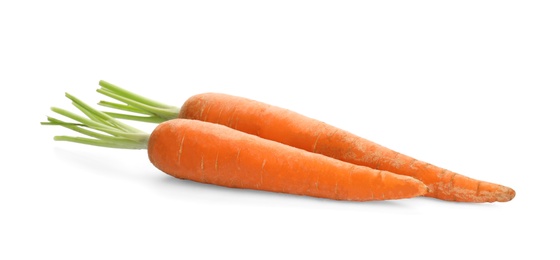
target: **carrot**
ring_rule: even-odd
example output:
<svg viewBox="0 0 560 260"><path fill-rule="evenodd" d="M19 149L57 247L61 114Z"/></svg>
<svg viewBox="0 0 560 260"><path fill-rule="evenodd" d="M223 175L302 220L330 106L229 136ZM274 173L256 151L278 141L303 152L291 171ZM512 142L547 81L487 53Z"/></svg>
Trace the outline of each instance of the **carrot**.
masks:
<svg viewBox="0 0 560 260"><path fill-rule="evenodd" d="M53 111L74 120L79 123L70 123L50 117L42 124L59 125L91 137L56 136L54 140L74 142L105 147L132 149L147 149L149 160L155 167L168 174L177 178L234 188L251 189L316 197L338 200L363 201L411 198L427 193L427 187L416 179L352 164L314 153L309 152L242 132L225 126L197 120L173 119L160 124L149 135L139 130L122 123L84 103L71 95L66 95L88 118L80 116L63 109L52 108Z"/></svg>
<svg viewBox="0 0 560 260"><path fill-rule="evenodd" d="M312 152L321 154L350 163L413 177L422 181L428 186L429 190L426 196L449 201L472 202L506 202L512 200L515 195L515 191L508 187L497 184L471 178L410 157L336 127L285 109L240 97L216 93L208 93L192 96L185 102L181 108L170 106L145 98L104 81L100 81L101 88L97 91L125 103L122 104L103 101L98 104L131 112L141 113L145 116L136 116L127 114L111 113L116 117L127 119L151 122L160 122L173 118L181 118L201 120L221 124L254 135Z"/></svg>

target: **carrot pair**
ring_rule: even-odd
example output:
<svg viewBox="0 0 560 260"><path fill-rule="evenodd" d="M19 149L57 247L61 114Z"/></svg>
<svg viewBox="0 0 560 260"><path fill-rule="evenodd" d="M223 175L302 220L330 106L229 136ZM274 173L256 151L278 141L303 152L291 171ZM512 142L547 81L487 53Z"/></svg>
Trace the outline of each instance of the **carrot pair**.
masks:
<svg viewBox="0 0 560 260"><path fill-rule="evenodd" d="M192 96L179 108L157 102L123 89L102 80L98 92L122 102L118 103L101 101L99 105L133 113L126 114L110 112L100 113L108 117L158 123L164 122L151 134L158 137L160 130L180 134L184 125L203 125L203 132L218 127L221 138L243 136L243 141L222 140L209 142L207 138L214 140L218 136L202 138L206 142L220 147L206 154L193 155L196 159L183 159L183 137L176 137L165 146L180 147L170 152L158 152L158 157L148 149L152 163L163 171L180 178L186 178L194 180L232 187L260 189L335 199L360 200L395 199L423 195L445 200L468 202L503 202L511 200L516 194L512 189L501 185L473 179L404 155L336 127L282 108L239 97L216 93L208 93ZM251 167L240 166L241 147L246 147L245 153L257 149L249 146L261 142L273 147L269 157L262 157L269 152L253 153L254 162L247 162ZM187 160L199 161L198 169L181 170L183 166L192 162ZM283 172L276 175L263 175L265 167ZM214 160L215 171L208 170L208 159ZM215 175L230 177L236 180L218 180ZM334 170L330 164L342 165L344 170ZM184 150L209 149L201 146L191 149L187 146ZM266 183L256 176L269 176ZM223 152L221 147L227 147L229 152ZM279 156L285 150L290 155ZM360 192L361 196L349 196ZM181 145L171 145L178 141ZM340 196L343 189L346 195ZM223 163L229 167L220 167ZM186 139L195 143L199 141ZM262 168L258 171L259 162ZM321 194L321 187L325 188Z"/></svg>

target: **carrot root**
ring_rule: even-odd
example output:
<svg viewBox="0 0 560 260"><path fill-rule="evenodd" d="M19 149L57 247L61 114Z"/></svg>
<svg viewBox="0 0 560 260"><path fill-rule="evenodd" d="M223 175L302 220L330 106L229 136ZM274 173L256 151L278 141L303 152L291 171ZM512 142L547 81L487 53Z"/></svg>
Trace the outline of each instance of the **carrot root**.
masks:
<svg viewBox="0 0 560 260"><path fill-rule="evenodd" d="M254 135L271 140L354 164L391 172L415 178L423 182L430 188L426 196L445 200L467 202L504 202L513 199L515 192L511 188L496 184L470 178L427 163L397 152L344 130L286 109L239 97L217 93L205 93L192 96L181 107L178 117L205 121L220 124Z"/></svg>

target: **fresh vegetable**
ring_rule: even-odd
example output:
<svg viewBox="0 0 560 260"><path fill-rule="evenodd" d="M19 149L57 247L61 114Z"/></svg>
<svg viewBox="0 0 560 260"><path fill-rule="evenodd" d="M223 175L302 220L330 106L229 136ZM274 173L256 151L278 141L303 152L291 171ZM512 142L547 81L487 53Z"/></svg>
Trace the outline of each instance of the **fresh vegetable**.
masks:
<svg viewBox="0 0 560 260"><path fill-rule="evenodd" d="M429 192L425 195L444 200L466 202L506 202L514 198L516 192L508 187L467 177L452 171L438 167L392 150L369 140L364 139L349 132L322 122L285 109L240 97L216 93L208 93L191 96L180 108L167 105L143 97L104 81L100 81L101 88L97 92L123 102L119 103L100 101L100 105L134 113L138 115L118 113L109 114L119 118L150 122L161 122L174 118L195 119L220 124L254 135L308 151L321 154L350 163L413 177L419 179L429 187Z"/></svg>
<svg viewBox="0 0 560 260"><path fill-rule="evenodd" d="M235 188L251 189L310 196L338 200L362 201L400 199L424 195L427 191L427 187L416 179L352 164L314 153L309 152L255 136L221 125L196 120L174 119L161 123L149 134L122 123L106 114L95 109L71 95L67 94L75 106L88 117L81 116L60 108L52 108L52 111L77 121L76 123L67 122L50 117L42 124L63 126L90 137L55 136L55 140L73 142L106 147L130 149L147 149L149 159L153 165L162 171L177 178Z"/></svg>

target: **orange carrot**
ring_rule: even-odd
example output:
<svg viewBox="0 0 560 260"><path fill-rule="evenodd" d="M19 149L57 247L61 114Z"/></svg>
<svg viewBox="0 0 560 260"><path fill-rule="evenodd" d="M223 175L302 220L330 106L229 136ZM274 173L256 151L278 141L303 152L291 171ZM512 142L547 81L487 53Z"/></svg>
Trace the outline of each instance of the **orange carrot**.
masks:
<svg viewBox="0 0 560 260"><path fill-rule="evenodd" d="M310 196L340 200L364 201L408 198L424 194L427 190L426 186L416 179L347 163L325 156L309 152L238 131L221 125L194 120L174 119L158 125L150 137L148 152L150 160L157 168L175 177L235 188L245 188Z"/></svg>
<svg viewBox="0 0 560 260"><path fill-rule="evenodd" d="M216 93L206 93L193 96L186 101L180 109L153 101L130 92L104 81L100 81L101 88L98 92L126 103L125 105L103 101L99 104L118 109L145 114L147 116L135 116L113 113L115 117L137 120L157 122L175 118L195 119L220 124L254 135L308 151L321 154L350 163L413 177L422 181L428 186L429 190L426 196L452 201L471 202L506 202L514 198L516 192L512 189L501 185L470 178L399 153L369 140L364 139L349 132L322 122L285 109L240 97Z"/></svg>
<svg viewBox="0 0 560 260"><path fill-rule="evenodd" d="M71 95L66 95L90 118L85 118L61 109L53 108L53 111L75 120L80 123L69 123L49 117L49 124L60 125L94 138L58 136L54 140L67 141L116 148L147 149L149 158L152 164L163 172L178 178L228 187L259 190L317 197L338 200L365 201L409 198L422 195L427 192L427 187L416 179L352 164L314 153L309 152L242 132L225 126L196 120L176 119L170 120L157 126L150 135L128 126L89 106ZM109 134L107 135L88 130L87 127Z"/></svg>

